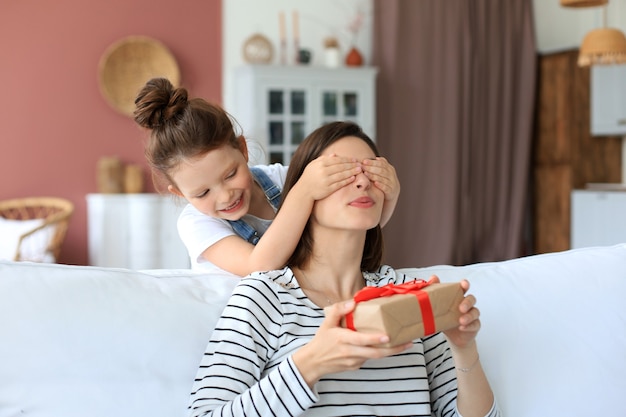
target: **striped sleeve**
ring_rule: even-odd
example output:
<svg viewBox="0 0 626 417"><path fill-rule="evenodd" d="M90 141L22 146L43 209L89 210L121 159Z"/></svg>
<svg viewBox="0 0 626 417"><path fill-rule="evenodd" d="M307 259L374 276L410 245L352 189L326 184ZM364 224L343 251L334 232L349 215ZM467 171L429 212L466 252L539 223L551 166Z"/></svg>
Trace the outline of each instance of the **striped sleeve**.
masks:
<svg viewBox="0 0 626 417"><path fill-rule="evenodd" d="M217 324L202 360L192 390L190 408L191 416L297 416L317 401L317 397L302 379L290 356L266 373L267 364L277 349L283 318L281 303L274 284L265 280L246 278L236 287L230 300Z"/></svg>

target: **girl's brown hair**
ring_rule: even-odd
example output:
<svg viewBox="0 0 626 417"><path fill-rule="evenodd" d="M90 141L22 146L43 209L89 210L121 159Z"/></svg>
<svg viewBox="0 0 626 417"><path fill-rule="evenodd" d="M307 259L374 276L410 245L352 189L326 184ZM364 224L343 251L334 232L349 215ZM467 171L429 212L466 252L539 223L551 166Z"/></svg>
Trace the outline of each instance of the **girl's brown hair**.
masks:
<svg viewBox="0 0 626 417"><path fill-rule="evenodd" d="M196 157L227 144L236 148L240 147L234 127L234 120L219 106L199 98L189 99L187 90L181 87L175 88L166 78L155 78L148 81L136 97L135 102L134 120L141 126L151 130L150 138L146 145L145 155L154 173L162 175L169 183L173 183L170 173L183 160Z"/></svg>
<svg viewBox="0 0 626 417"><path fill-rule="evenodd" d="M298 147L291 160L282 193L284 202L285 197L302 175L307 165L322 154L324 150L337 141L348 136L353 136L362 139L372 150L376 156L381 156L375 144L363 131L357 124L350 122L332 122L321 127L312 132ZM374 271L380 267L383 253L383 237L380 225L367 231L361 264L361 271ZM287 263L290 267L304 267L308 262L312 253L313 243L309 222L306 226L295 250Z"/></svg>

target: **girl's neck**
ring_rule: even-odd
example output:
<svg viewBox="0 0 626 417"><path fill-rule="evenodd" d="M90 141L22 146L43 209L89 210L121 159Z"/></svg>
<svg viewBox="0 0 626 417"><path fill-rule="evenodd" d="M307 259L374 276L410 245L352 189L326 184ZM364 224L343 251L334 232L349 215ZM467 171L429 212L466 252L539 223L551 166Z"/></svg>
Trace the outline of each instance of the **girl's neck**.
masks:
<svg viewBox="0 0 626 417"><path fill-rule="evenodd" d="M252 178L251 191L251 199L249 207L248 214L255 216L259 218L270 220L274 219L275 213L273 208L267 198L261 186Z"/></svg>

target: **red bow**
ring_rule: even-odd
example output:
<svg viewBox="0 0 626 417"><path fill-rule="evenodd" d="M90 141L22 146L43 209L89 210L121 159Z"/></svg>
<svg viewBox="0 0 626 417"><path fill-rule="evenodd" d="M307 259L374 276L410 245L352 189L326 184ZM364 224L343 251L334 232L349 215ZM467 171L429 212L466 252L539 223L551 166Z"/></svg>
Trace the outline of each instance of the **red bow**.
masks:
<svg viewBox="0 0 626 417"><path fill-rule="evenodd" d="M391 283L381 287L366 287L357 292L354 297L354 301L357 303L370 300L375 298L386 297L399 294L413 294L417 297L422 315L422 319L424 327L424 334L429 335L435 333L435 329L434 317L428 293L421 290L425 287L433 283L433 279L426 281L417 279L403 284L393 284ZM352 330L356 330L354 325L353 311L347 314L345 318L347 327Z"/></svg>

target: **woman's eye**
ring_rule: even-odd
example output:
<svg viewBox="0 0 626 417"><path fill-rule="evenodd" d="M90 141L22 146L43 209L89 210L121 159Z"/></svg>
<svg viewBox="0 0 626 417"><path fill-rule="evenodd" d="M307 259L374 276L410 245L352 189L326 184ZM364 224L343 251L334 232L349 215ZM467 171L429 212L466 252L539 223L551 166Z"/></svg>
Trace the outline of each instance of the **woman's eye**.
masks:
<svg viewBox="0 0 626 417"><path fill-rule="evenodd" d="M234 170L230 172L226 177L226 179L229 179L233 177L237 174L237 170Z"/></svg>

